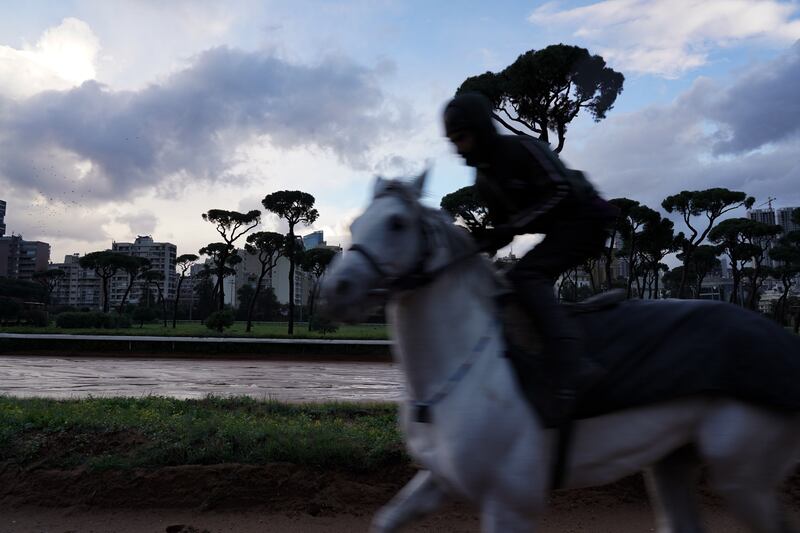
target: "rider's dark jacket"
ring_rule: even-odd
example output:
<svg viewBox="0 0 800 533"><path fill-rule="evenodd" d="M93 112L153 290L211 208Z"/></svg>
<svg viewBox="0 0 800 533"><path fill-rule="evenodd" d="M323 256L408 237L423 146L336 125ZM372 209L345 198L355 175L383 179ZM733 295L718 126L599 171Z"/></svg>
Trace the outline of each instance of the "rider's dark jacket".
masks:
<svg viewBox="0 0 800 533"><path fill-rule="evenodd" d="M615 208L600 198L582 172L566 168L545 142L526 135L499 135L492 122L491 110L482 98L466 94L455 97L445 111L445 126L448 133L459 130L468 130L476 137L475 150L465 155L466 163L477 169L475 188L478 197L487 206L489 219L494 227L505 227L505 231L497 233L495 246L502 247L509 243L515 234L536 233L549 233L555 224L568 220L584 220L604 224L616 215Z"/></svg>

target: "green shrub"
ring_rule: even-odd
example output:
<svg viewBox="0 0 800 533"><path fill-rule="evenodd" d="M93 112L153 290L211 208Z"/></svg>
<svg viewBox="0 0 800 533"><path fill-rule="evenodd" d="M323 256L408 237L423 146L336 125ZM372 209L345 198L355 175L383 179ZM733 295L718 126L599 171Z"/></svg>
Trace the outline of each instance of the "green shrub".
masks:
<svg viewBox="0 0 800 533"><path fill-rule="evenodd" d="M21 305L14 299L2 296L0 296L0 322L16 320L18 318L21 311Z"/></svg>
<svg viewBox="0 0 800 533"><path fill-rule="evenodd" d="M217 311L210 314L205 321L207 328L222 332L226 328L231 327L234 323L234 315L232 311L226 310L221 311Z"/></svg>
<svg viewBox="0 0 800 533"><path fill-rule="evenodd" d="M49 324L48 314L44 311L38 310L30 310L24 312L22 316L23 320L29 325L39 327L47 327Z"/></svg>
<svg viewBox="0 0 800 533"><path fill-rule="evenodd" d="M56 318L56 326L67 329L92 328L110 329L127 328L131 328L131 322L130 318L124 315L96 312L67 312L59 314Z"/></svg>
<svg viewBox="0 0 800 533"><path fill-rule="evenodd" d="M329 319L316 316L313 316L310 321L309 328L312 331L318 332L322 334L333 333L337 331L338 327L333 321Z"/></svg>
<svg viewBox="0 0 800 533"><path fill-rule="evenodd" d="M132 313L132 317L134 321L139 323L141 329L145 322L151 322L157 318L158 314L155 309L147 307L135 307Z"/></svg>

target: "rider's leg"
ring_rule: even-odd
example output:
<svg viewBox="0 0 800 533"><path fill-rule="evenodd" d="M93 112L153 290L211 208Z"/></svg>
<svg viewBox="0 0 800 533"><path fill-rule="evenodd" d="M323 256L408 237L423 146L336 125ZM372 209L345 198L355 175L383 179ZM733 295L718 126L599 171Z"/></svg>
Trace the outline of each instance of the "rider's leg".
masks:
<svg viewBox="0 0 800 533"><path fill-rule="evenodd" d="M539 407L543 410L542 415L547 425L557 425L570 416L575 403L579 364L583 354L583 341L579 330L572 320L557 303L553 294L553 283L547 278L529 271L525 277L517 276L513 279L515 291L521 303L537 324L543 341L543 369L547 374L547 392L540 396Z"/></svg>
<svg viewBox="0 0 800 533"><path fill-rule="evenodd" d="M540 396L540 404L545 424L558 426L571 416L577 395L596 369L585 360L582 333L579 326L556 301L553 288L555 278L561 273L582 263L586 258L599 253L605 243L606 233L603 228L587 228L582 225L566 223L560 228L549 233L542 242L522 258L508 274L520 303L534 319L543 338L544 365L549 371L549 393Z"/></svg>

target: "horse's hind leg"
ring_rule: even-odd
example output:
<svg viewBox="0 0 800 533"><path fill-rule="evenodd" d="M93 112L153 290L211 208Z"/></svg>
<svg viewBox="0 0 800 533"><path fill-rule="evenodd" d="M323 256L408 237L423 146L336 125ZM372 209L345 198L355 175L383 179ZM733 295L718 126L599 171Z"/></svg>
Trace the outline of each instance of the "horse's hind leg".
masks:
<svg viewBox="0 0 800 533"><path fill-rule="evenodd" d="M715 491L726 499L730 512L757 533L796 533L800 530L791 525L778 498L778 488L796 463L796 451L800 442L798 431L798 418L779 414L748 405L732 403L723 406L711 413L701 424L698 442L703 459L708 463L711 483Z"/></svg>
<svg viewBox="0 0 800 533"><path fill-rule="evenodd" d="M657 528L658 533L700 533L704 532L696 498L696 481L698 461L697 456L693 448L686 446L673 452L650 467L645 474L653 506L656 512Z"/></svg>

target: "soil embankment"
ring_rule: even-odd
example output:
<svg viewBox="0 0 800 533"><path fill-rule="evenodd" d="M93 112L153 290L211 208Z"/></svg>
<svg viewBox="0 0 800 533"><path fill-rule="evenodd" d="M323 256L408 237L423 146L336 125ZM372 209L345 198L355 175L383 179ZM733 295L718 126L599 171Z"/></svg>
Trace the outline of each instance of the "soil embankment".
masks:
<svg viewBox="0 0 800 533"><path fill-rule="evenodd" d="M261 466L229 464L165 467L152 470L114 471L23 469L11 463L0 466L0 532L56 531L125 533L155 531L175 533L230 532L345 532L366 531L370 517L380 505L388 501L413 473L409 467L400 467L379 473L359 474L337 471L321 471L290 464L273 464ZM654 531L654 525L641 478L635 476L606 487L559 492L553 498L551 508L543 519L543 532L567 532L618 533ZM474 509L465 504L454 503L416 525L409 531L478 532L480 523ZM704 515L711 532L737 533L745 531L726 513L719 500L701 488ZM800 508L800 478L795 476L783 496L795 515Z"/></svg>

